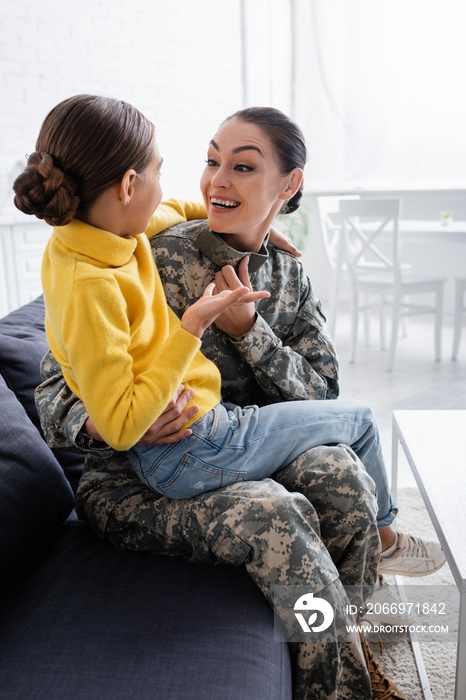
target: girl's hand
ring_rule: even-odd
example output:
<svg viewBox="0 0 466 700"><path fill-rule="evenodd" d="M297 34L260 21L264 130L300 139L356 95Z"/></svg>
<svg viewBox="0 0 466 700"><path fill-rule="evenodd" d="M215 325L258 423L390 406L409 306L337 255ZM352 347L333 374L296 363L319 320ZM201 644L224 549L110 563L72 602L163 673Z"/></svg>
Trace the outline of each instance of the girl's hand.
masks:
<svg viewBox="0 0 466 700"><path fill-rule="evenodd" d="M270 230L269 241L274 246L279 249L290 253L297 258L302 257L302 252L297 249L292 242L291 239L287 237L272 226Z"/></svg>
<svg viewBox="0 0 466 700"><path fill-rule="evenodd" d="M185 330L200 339L207 327L211 325L219 315L235 304L245 304L270 296L269 292L253 292L247 287L241 284L233 289L228 288L214 294L216 285L213 281L207 287L202 297L185 311L182 317L180 326Z"/></svg>
<svg viewBox="0 0 466 700"><path fill-rule="evenodd" d="M215 319L215 324L219 329L232 336L242 336L252 329L256 319L256 312L254 302L233 305ZM239 287L247 287L252 293L252 288L249 277L248 270L249 256L245 256L241 261L238 267L238 275L235 271L232 266L228 265L223 267L221 271L216 274L215 280L217 289L221 292L228 289L233 290Z"/></svg>

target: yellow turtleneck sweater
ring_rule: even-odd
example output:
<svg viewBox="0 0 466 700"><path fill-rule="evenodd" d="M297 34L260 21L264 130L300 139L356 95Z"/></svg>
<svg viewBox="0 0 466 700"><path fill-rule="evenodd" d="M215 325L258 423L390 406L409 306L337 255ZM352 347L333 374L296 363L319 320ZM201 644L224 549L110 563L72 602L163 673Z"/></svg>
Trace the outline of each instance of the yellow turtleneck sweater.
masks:
<svg viewBox="0 0 466 700"><path fill-rule="evenodd" d="M151 220L146 234L123 237L93 227L75 219L65 226L55 228L45 251L42 266L42 279L46 308L46 332L52 352L62 367L67 384L83 401L97 429L108 444L118 450L126 450L135 444L165 408L180 384L196 392L191 403L199 406L200 411L190 422L196 420L213 408L220 400L220 376L216 366L200 353L201 341L181 328L179 319L168 307L161 282L153 260L147 235L152 236L168 226L188 218L202 218L202 206L188 211L188 217L177 209L176 200L170 215L170 206L162 210L164 216Z"/></svg>

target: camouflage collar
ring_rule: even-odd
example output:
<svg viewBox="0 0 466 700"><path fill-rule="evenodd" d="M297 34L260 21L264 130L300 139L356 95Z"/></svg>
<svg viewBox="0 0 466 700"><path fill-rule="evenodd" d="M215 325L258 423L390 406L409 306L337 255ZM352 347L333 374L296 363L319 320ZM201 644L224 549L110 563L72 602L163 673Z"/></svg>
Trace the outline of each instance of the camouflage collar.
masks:
<svg viewBox="0 0 466 700"><path fill-rule="evenodd" d="M230 246L206 225L204 225L194 240L193 245L205 256L221 268L222 266L230 264L235 267L245 255L250 255L249 268L249 273L256 273L268 258L267 244L268 240L268 233L259 253L239 251Z"/></svg>

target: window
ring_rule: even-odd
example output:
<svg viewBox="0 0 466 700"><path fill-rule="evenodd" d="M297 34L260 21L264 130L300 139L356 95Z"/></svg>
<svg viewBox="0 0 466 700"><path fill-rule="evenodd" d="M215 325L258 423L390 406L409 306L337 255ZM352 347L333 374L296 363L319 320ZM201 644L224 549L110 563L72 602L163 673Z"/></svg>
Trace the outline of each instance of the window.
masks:
<svg viewBox="0 0 466 700"><path fill-rule="evenodd" d="M432 186L464 186L466 179L466 92L464 88L466 7L461 0L310 0L292 0L295 55L295 89L293 97L293 114L305 133L309 151L309 165L306 175L307 183L335 183Z"/></svg>

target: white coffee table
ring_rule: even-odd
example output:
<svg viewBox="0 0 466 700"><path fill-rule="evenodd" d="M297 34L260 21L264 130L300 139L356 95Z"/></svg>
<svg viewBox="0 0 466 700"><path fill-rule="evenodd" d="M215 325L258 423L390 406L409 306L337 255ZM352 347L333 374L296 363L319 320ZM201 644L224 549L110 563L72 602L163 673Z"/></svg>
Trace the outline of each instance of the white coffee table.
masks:
<svg viewBox="0 0 466 700"><path fill-rule="evenodd" d="M441 545L444 551L460 595L455 695L455 700L465 700L466 696L466 410L399 410L393 412L392 494L396 499L398 460L398 446L400 441L414 476ZM427 683L426 697L432 697L426 676L420 651L417 647L415 654L423 686Z"/></svg>

